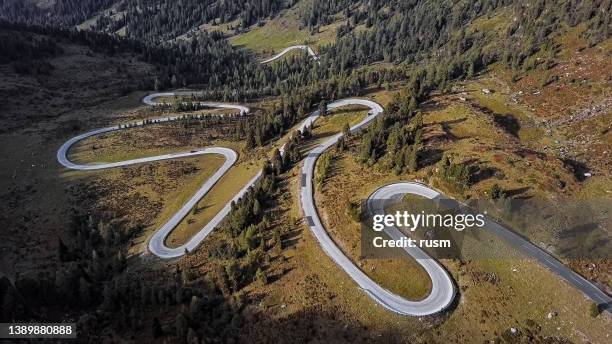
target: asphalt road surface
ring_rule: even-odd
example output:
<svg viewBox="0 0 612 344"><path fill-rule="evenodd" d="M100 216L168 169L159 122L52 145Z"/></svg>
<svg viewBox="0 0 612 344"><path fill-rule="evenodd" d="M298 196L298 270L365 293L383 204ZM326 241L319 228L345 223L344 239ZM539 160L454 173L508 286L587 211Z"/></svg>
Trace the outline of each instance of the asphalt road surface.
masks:
<svg viewBox="0 0 612 344"><path fill-rule="evenodd" d="M65 167L77 170L100 170L156 161L192 157L207 154L218 154L225 157L225 162L165 224L155 232L149 241L149 251L160 258L175 258L195 249L201 242L223 219L231 209L231 201L205 226L187 242L179 247L171 248L165 245L165 241L170 232L175 228L197 203L219 180L233 165L238 157L237 153L231 149L222 147L209 147L183 152L108 163L78 164L71 161L68 157L68 152L73 145L80 141L93 136L109 132L144 126L144 121L139 121L126 125L120 125L93 130L74 137L63 144L57 152L57 159ZM235 109L242 113L249 113L249 108L239 105L212 103L202 103L202 105L210 107ZM153 105L156 98L178 95L178 93L157 93L149 95L143 99L144 104ZM250 185L254 184L259 177L259 173L242 189L235 196L232 201L236 201L244 195ZM153 119L157 123L169 122L178 119L178 115ZM187 95L187 92L179 95Z"/></svg>
<svg viewBox="0 0 612 344"><path fill-rule="evenodd" d="M315 164L319 156L325 151L337 143L342 134L337 134L312 150L306 156L302 169L300 199L306 222L326 254L354 280L363 291L375 301L388 310L404 315L417 316L424 316L434 314L443 310L451 304L455 296L456 291L452 280L446 271L423 251L418 249L407 249L406 252L418 261L428 274L432 284L432 291L425 299L418 301L411 301L389 291L379 285L369 277L360 269L345 255L328 234L321 222L314 201L314 189L313 185ZM359 99L345 99L328 104L328 108L333 108L345 105L362 105L370 108L368 116L362 121L351 128L351 132L357 132L384 111L380 105L371 101ZM394 196L400 193L423 191L423 188L418 188L410 183L397 183L378 190L371 196L379 199ZM385 232L395 239L405 236L395 228L385 228ZM318 111L313 115L318 117Z"/></svg>
<svg viewBox="0 0 612 344"><path fill-rule="evenodd" d="M281 57L287 53L293 50L302 50L307 51L307 52L314 60L318 60L318 56L315 53L309 46L305 45L293 45L295 46L291 46L284 49L279 53L267 59L262 61L263 64L271 62Z"/></svg>
<svg viewBox="0 0 612 344"><path fill-rule="evenodd" d="M487 218L485 220L485 228L504 240L521 251L527 256L539 262L550 270L558 275L568 283L573 286L599 305L600 310L612 313L612 299L595 285L578 274L563 264L548 253L521 236L494 221Z"/></svg>
<svg viewBox="0 0 612 344"><path fill-rule="evenodd" d="M403 315L424 316L440 312L451 304L456 295L456 289L451 278L442 266L420 249L406 248L406 253L414 258L424 268L432 282L432 291L425 299L418 301L407 300L381 287L356 266L335 244L321 223L314 202L313 179L316 160L325 151L338 142L342 135L338 133L310 151L304 160L301 178L300 200L306 222L326 254L358 284L359 288L379 304L389 310ZM231 167L237 159L237 153L226 147L210 147L179 153L175 153L117 162L82 164L72 162L68 157L68 152L73 145L86 138L101 134L146 125L142 120L126 126L122 125L96 129L74 137L62 145L57 153L57 159L65 167L78 170L97 170L170 159L191 157L206 154L219 154L225 157L225 162L170 219L155 232L149 241L148 250L158 257L167 259L179 257L196 248L225 217L231 211L231 203L241 198L250 186L254 185L261 177L261 171L245 185L219 213L186 243L176 248L166 247L165 242L168 235ZM495 222L488 220L486 224L488 228L499 236L522 250L526 255L539 261L596 302L605 310L610 311L611 299L595 286L525 239ZM390 199L408 193L413 193L429 198L437 198L442 197L438 192L418 183L403 182L388 185L377 190L371 195L370 199ZM362 121L351 128L351 132L357 132L376 118L383 110L379 104L369 100L353 98L334 101L327 105L328 110L348 105L361 105L369 108L368 116ZM185 96L196 94L198 92L167 92L148 95L142 101L148 105L158 105L155 99L162 97ZM248 114L250 109L241 105L207 102L201 102L203 106L238 110L242 114ZM290 50L297 49L307 50L310 55L317 58L312 49L306 46L293 46L285 49L280 53L262 62L266 63L279 58ZM319 117L319 111L314 111L297 127L300 131L309 126ZM384 230L394 240L404 235L397 228L389 227ZM170 116L152 120L157 123L177 120L179 116ZM374 207L373 202L367 202L368 207Z"/></svg>

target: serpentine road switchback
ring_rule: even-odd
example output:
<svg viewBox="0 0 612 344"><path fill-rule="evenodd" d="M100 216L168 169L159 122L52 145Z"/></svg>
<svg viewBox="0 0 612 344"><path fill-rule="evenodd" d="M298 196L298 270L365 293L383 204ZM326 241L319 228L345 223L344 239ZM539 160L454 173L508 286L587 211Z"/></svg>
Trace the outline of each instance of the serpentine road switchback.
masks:
<svg viewBox="0 0 612 344"><path fill-rule="evenodd" d="M322 225L315 206L313 185L314 169L317 158L325 151L331 147L342 137L341 133L333 136L310 151L304 160L301 174L300 201L306 222L326 254L355 281L364 292L375 301L387 309L402 315L423 316L434 314L444 310L454 301L456 289L450 276L442 266L420 249L406 248L406 253L413 257L427 272L432 282L431 292L425 299L418 301L407 300L381 287L356 266L338 247ZM165 245L165 240L172 231L232 166L237 161L238 155L232 149L221 147L209 147L183 152L109 163L78 164L71 161L68 157L69 150L77 142L96 135L131 128L142 127L149 123L160 123L178 120L180 116L170 116L150 120L96 129L74 137L65 142L57 151L57 160L66 168L78 170L99 170L170 159L191 157L207 154L219 154L225 156L225 162L167 222L149 238L148 248L151 253L161 258L167 259L179 257L195 249L221 222L231 210L231 203L241 198L261 177L261 171L248 182L206 225L184 244L173 249ZM377 189L369 199L390 199L406 193L414 193L429 198L438 198L440 194L426 186L415 183L396 183ZM383 112L383 108L371 100L351 98L334 101L327 105L328 110L349 105L361 105L369 108L368 116L359 123L350 128L351 132L359 131ZM154 100L161 97L186 96L194 94L194 92L167 92L148 95L142 101L148 105L160 105ZM236 109L242 115L249 114L249 108L240 105L209 102L200 102L203 107ZM262 63L267 63L279 58L289 51L295 49L305 50L316 59L313 51L308 46L292 46ZM592 298L596 290L605 295L589 282L582 279L578 288ZM313 111L298 127L299 132L311 125L319 116L319 111ZM385 232L394 240L404 235L397 228L385 228ZM552 266L546 265L566 279L563 274L571 270L560 264ZM610 303L610 298L603 299L600 294L593 299L600 303ZM547 259L552 258L536 247L537 254L531 254L539 261L538 255L545 255ZM373 207L372 202L368 202L367 207Z"/></svg>
<svg viewBox="0 0 612 344"><path fill-rule="evenodd" d="M261 63L268 63L273 61L281 57L290 51L295 50L302 50L307 52L309 56L311 56L315 61L318 60L318 57L313 50L309 46L305 45L293 45L295 46L291 46L284 49L279 53L267 59L262 61Z"/></svg>

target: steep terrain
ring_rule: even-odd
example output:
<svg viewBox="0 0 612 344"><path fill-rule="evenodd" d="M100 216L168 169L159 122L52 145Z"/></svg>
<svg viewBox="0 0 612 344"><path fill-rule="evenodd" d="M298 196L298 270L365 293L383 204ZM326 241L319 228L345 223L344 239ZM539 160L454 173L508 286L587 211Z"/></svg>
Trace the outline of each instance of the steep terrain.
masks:
<svg viewBox="0 0 612 344"><path fill-rule="evenodd" d="M417 299L428 293L429 283L411 261L375 260L359 258L359 227L351 210L377 187L397 180L419 180L465 202L476 199L498 202L540 199L567 204L609 199L612 194L610 1L538 1L272 0L268 1L200 0L72 0L28 1L2 0L0 37L0 142L2 153L0 228L0 320L78 321L84 341L193 342L206 338L243 342L569 342L606 342L611 322L590 300L542 266L521 258L514 249L491 238L471 244L477 250L507 255L507 259L442 259L459 292L457 303L446 313L424 318L408 318L387 312L356 288L352 280L325 255L304 222L299 206L301 154L349 123L351 114L323 117L305 136L292 133L298 120L327 101L350 96L369 98L384 106L383 118L324 155L325 167L318 165L316 205L332 238L353 260L384 287ZM240 160L220 186L191 211L167 243L178 246L202 226L234 191L269 159L273 166L265 183L259 184L197 250L175 261L159 261L145 252L149 235L192 194L220 163L215 157L169 161L93 173L66 171L55 160L56 149L68 138L90 129L177 113L187 115L181 122L127 130L82 142L70 156L85 163L188 150L215 144L237 150ZM610 293L610 258L565 256L562 239L570 235L560 219L548 227L517 226L522 235ZM201 99L246 104L253 110L253 117L224 120L215 116L222 112L194 106ZM139 100L150 91L183 88L201 90L200 97L168 98L170 106L145 109ZM316 62L305 54L291 53L268 65L259 62L294 44L309 44L320 57ZM599 252L610 243L596 235L581 243L588 251ZM288 155L274 153L284 142L289 142ZM599 213L598 228L608 228Z"/></svg>

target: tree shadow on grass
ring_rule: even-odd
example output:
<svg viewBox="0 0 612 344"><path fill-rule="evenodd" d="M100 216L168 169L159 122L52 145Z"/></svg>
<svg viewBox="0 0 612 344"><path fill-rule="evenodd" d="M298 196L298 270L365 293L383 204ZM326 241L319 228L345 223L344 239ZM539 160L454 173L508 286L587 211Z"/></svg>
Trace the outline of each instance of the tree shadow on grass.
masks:
<svg viewBox="0 0 612 344"><path fill-rule="evenodd" d="M442 149L428 147L419 152L419 168L427 167L435 164L441 160L444 152Z"/></svg>
<svg viewBox="0 0 612 344"><path fill-rule="evenodd" d="M303 229L301 228L298 228L291 230L281 236L281 240L283 245L283 248L287 248L294 247L299 242L302 237Z"/></svg>
<svg viewBox="0 0 612 344"><path fill-rule="evenodd" d="M520 122L516 118L513 114L493 114L493 118L494 122L506 132L513 136L513 137L518 138L518 135L521 128Z"/></svg>
<svg viewBox="0 0 612 344"><path fill-rule="evenodd" d="M262 317L253 322L245 324L241 331L239 342L248 343L399 343L404 342L404 338L390 330L371 329L355 321L348 321L341 318L338 314L321 310L318 306L314 306L309 309L292 312L290 316L274 317ZM281 303L269 306L280 310L284 308L285 304Z"/></svg>

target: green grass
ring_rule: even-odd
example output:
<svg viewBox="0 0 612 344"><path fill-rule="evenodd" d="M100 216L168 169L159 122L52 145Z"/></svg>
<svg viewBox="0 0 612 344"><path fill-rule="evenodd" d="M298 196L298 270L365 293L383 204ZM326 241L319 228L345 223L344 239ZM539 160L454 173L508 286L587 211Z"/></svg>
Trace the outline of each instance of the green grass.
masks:
<svg viewBox="0 0 612 344"><path fill-rule="evenodd" d="M589 178L583 183L581 188L576 196L580 199L584 199L589 200L599 198L612 198L612 177L608 176L594 176Z"/></svg>
<svg viewBox="0 0 612 344"><path fill-rule="evenodd" d="M196 159L197 159L195 163L200 169L196 176L181 180L176 191L170 194L163 195L164 203L163 209L157 217L156 221L151 227L151 229L156 230L187 202L193 195L196 190L212 176L221 166L225 160L223 156L215 154L208 154Z"/></svg>
<svg viewBox="0 0 612 344"><path fill-rule="evenodd" d="M356 163L353 158L343 154L333 162L330 175L323 184L316 197L316 203L326 229L344 252L371 278L385 288L397 294L412 300L417 300L425 298L431 289L431 281L422 267L400 249L393 249L393 259L361 258L360 240L367 240L361 237L361 224L353 220L348 213L346 208L349 201L365 199L373 190L395 179L390 176L380 176L375 173L362 171L362 166Z"/></svg>
<svg viewBox="0 0 612 344"><path fill-rule="evenodd" d="M367 111L359 109L360 107L351 106L349 107L345 107L331 111L328 115L319 117L314 125L312 138L305 143L302 148L302 152L305 153L323 142L328 138L342 131L346 123L352 126L358 123L367 116Z"/></svg>
<svg viewBox="0 0 612 344"><path fill-rule="evenodd" d="M471 109L466 104L460 103L452 103L446 108L441 110L428 113L425 117L425 124L439 124L448 128L449 133L460 139L465 138L478 137L483 138L492 139L496 136L493 128L486 118L481 116L473 116ZM488 128L492 130L483 130L483 128Z"/></svg>
<svg viewBox="0 0 612 344"><path fill-rule="evenodd" d="M329 136L338 133L342 131L346 123L352 126L357 124L367 116L367 110L361 110L360 107L343 107L343 108L330 111L328 115L319 117L315 123L313 134L324 136Z"/></svg>
<svg viewBox="0 0 612 344"><path fill-rule="evenodd" d="M339 243L341 248L355 261L359 261L362 270L378 283L396 293L410 299L417 300L426 297L431 287L431 282L422 268L413 260L408 257L393 259L360 259L358 250L360 234L360 224L353 221L345 210L348 200L357 197L365 198L372 189L385 183L386 179L371 178L360 180L366 176L362 174L359 180L353 179L347 180L344 172L341 175L334 171L354 171L360 168L352 159L345 156L339 160L333 161L329 177L317 191L316 203L322 213L322 219L331 236ZM312 138L303 144L302 150L306 152L329 137L342 131L347 122L350 126L357 124L367 116L367 112L358 106L350 106L330 111L328 115L319 117L315 123ZM352 186L338 186L346 183ZM398 258L404 253L398 252ZM359 191L359 196L354 193Z"/></svg>
<svg viewBox="0 0 612 344"><path fill-rule="evenodd" d="M170 247L177 247L184 243L207 224L247 183L250 180L260 171L262 167L260 163L249 160L232 167L198 203L198 210L196 214L190 213L170 234L166 240L166 244ZM187 190L194 190L194 187L188 187ZM180 202L181 205L185 202Z"/></svg>
<svg viewBox="0 0 612 344"><path fill-rule="evenodd" d="M218 146L230 148L239 153L239 160L200 201L198 205L199 210L195 214L191 213L171 232L167 239L167 245L175 247L184 243L196 233L218 213L251 178L261 169L263 152L252 152L248 155L240 153L244 151L244 144L240 142L223 141L193 142L190 146L178 145L173 140L171 135L167 137L158 137L154 130L139 128L129 130L109 133L89 138L79 143L70 153L71 160L84 163L119 161L169 153L182 152L201 147L194 145L206 143L205 147ZM161 195L149 185L134 180L135 185L134 190L159 202L163 205L160 212L145 231L144 235L141 239L142 243L146 243L145 237L153 233L192 197L195 191L219 169L226 159L222 155L207 154L192 158L199 170L195 176L191 175L184 177L178 182L178 186L171 191ZM163 178L168 178L167 173L155 176L162 184L166 184ZM112 176L115 172L118 179L117 169L105 171ZM155 125L160 131L167 124ZM150 142L143 145L131 144L133 142ZM163 145L170 143L169 148Z"/></svg>
<svg viewBox="0 0 612 344"><path fill-rule="evenodd" d="M532 115L529 112L519 105L512 103L507 95L499 89L500 86L491 82L481 81L477 82L468 83L466 87L469 95L481 105L498 114L506 115L511 114L518 120L521 125L518 134L519 139L524 143L537 143L545 136L543 131L537 127ZM490 88L496 91L490 94L485 94L480 91L484 88Z"/></svg>
<svg viewBox="0 0 612 344"><path fill-rule="evenodd" d="M173 153L187 151L191 148L197 148L195 147L178 148L174 147L165 147L142 149L143 150L126 148L126 150L118 150L113 152L105 151L98 151L91 148L95 143L95 139L88 139L75 146L70 150L68 155L70 160L76 163L107 163L128 160Z"/></svg>
<svg viewBox="0 0 612 344"><path fill-rule="evenodd" d="M351 320L382 332L393 330L405 337L421 328L420 322L415 318L398 315L381 307L364 293L360 292L355 282L323 252L321 247L308 228L302 225L303 237L296 250L293 250L288 258L295 261L296 269L291 273L296 273L301 281L305 278L314 276L324 284L323 291L333 296L324 301L322 305L323 309L333 308ZM294 218L300 218L302 213L299 204L299 193L294 191L292 195L289 215ZM312 306L312 300L307 296L308 292L301 293L291 293L291 298L294 303L308 307ZM298 190L299 177L291 179L291 190ZM275 288L270 292L286 296L286 290ZM308 287L308 283L298 282L298 285Z"/></svg>
<svg viewBox="0 0 612 344"><path fill-rule="evenodd" d="M231 37L229 40L232 45L249 49L259 54L270 55L277 53L289 46L294 45L307 44L316 49L318 47L332 43L335 39L336 30L339 24L338 22L325 26L321 27L317 33L312 34L306 29L300 29L299 25L300 19L299 9L294 7L286 11L281 15L267 22L261 27L256 26L244 33Z"/></svg>
<svg viewBox="0 0 612 344"><path fill-rule="evenodd" d="M244 47L252 50L258 53L268 53L277 52L291 45L304 44L309 35L306 31L301 31L296 28L286 27L275 22L269 22L266 25L252 29L246 33L235 36L230 39L231 44L235 46Z"/></svg>
<svg viewBox="0 0 612 344"><path fill-rule="evenodd" d="M481 342L494 339L511 327L524 328L528 319L535 321L545 335L562 335L577 341L583 334L595 342L605 339L607 319L590 319L587 312L589 300L543 266L528 260L495 236L484 231L475 237L467 236L462 243L463 252L480 258L466 259L461 267L457 261L441 260L461 290L459 304L431 335L430 342L437 342L444 338L455 338L453 342ZM428 277L416 271L410 273L392 261L378 260L371 263L376 265L375 271L370 271L368 261L363 268L376 282L392 291L408 297L419 291L426 294L423 283ZM342 162L342 178L345 182L323 190L326 197L351 191L355 199L365 197L380 184L396 179L411 180L409 176L394 177L369 171L368 182L363 180L358 164L352 168ZM326 227L336 241L342 241L344 236L359 235L346 225L351 221L343 218L337 222L345 225ZM369 315L366 321L375 324L383 320L376 320L380 315ZM364 312L377 312L363 302ZM550 320L545 317L550 312L558 312L557 316ZM343 216L336 212L328 213L330 219ZM496 283L485 280L485 276L496 276ZM322 211L330 211L330 205L342 203L331 201ZM323 205L317 201L320 210Z"/></svg>
<svg viewBox="0 0 612 344"><path fill-rule="evenodd" d="M505 8L495 12L495 15L491 16L483 16L475 20L469 24L468 31L472 33L476 32L495 33L500 34L505 32L511 21L512 14L510 7Z"/></svg>
<svg viewBox="0 0 612 344"><path fill-rule="evenodd" d="M70 160L77 163L104 163L121 161L172 153L183 152L203 147L196 142L186 145L180 145L171 140L170 144L160 143L160 136L162 131L172 132L176 128L169 128L175 124L167 123L155 124L106 133L86 138L72 146L68 154ZM223 109L215 110L206 110L190 112L190 114L200 114L223 113L228 111ZM224 142L215 140L205 146L211 146L224 145ZM121 123L132 123L138 120L133 120Z"/></svg>

